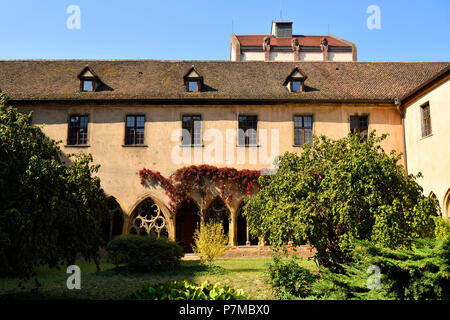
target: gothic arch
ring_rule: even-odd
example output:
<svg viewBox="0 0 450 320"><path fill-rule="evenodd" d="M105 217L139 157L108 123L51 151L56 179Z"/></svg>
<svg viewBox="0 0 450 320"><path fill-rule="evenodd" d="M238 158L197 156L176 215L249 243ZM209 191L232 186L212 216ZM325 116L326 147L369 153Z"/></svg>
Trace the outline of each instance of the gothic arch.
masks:
<svg viewBox="0 0 450 320"><path fill-rule="evenodd" d="M258 245L260 241L256 238L250 235L248 231L247 220L242 214L242 212L244 204L244 200L242 200L239 205L238 207L237 214L237 244L240 245Z"/></svg>
<svg viewBox="0 0 450 320"><path fill-rule="evenodd" d="M442 217L442 210L440 206L439 201L437 197L433 191L431 191L429 195L429 199L430 198L436 201L438 206L438 215Z"/></svg>
<svg viewBox="0 0 450 320"><path fill-rule="evenodd" d="M447 191L445 197L444 195L443 208L443 214L446 218L450 219L450 187Z"/></svg>
<svg viewBox="0 0 450 320"><path fill-rule="evenodd" d="M116 237L120 235L124 232L124 228L126 217L122 206L118 200L113 196L109 196L107 199L107 205L109 212L109 216L104 226L104 231L107 241L109 241Z"/></svg>
<svg viewBox="0 0 450 320"><path fill-rule="evenodd" d="M167 237L171 238L172 232L171 216L162 202L151 196L147 195L142 198L134 205L128 220L127 227L127 232L131 234L146 235L153 235L157 237Z"/></svg>
<svg viewBox="0 0 450 320"><path fill-rule="evenodd" d="M200 209L196 201L191 198L184 201L177 209L175 216L175 238L178 243L183 247L184 252L192 252L192 246L194 243L193 237L195 231L199 226L201 219Z"/></svg>
<svg viewBox="0 0 450 320"><path fill-rule="evenodd" d="M223 229L225 234L227 235L229 234L231 217L231 211L227 204L220 197L216 197L210 204L204 214L204 220L207 221L215 220L222 223Z"/></svg>

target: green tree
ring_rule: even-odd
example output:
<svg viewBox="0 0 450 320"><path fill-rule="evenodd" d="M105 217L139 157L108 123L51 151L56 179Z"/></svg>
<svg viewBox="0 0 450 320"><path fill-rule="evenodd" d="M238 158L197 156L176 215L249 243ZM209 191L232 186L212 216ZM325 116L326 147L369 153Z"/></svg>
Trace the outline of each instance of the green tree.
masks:
<svg viewBox="0 0 450 320"><path fill-rule="evenodd" d="M247 199L245 211L251 233L261 235L273 246L280 247L291 241L296 245L304 244L307 240L317 251L316 258L320 264L327 267L339 269L339 265L349 260L349 253L354 240L371 240L389 247L409 246L409 239L428 236L433 233L434 223L431 216L438 214L435 202L423 195L422 189L415 181L418 176L406 175L403 167L397 163L402 157L394 151L388 156L380 146L386 135L378 137L373 131L365 140L356 134L350 133L347 137L337 140L332 140L325 137L314 137L312 143L304 145L302 154L295 154L287 152L280 158L278 172L274 175L260 177L261 190L255 197Z"/></svg>
<svg viewBox="0 0 450 320"><path fill-rule="evenodd" d="M73 264L78 254L82 254L86 259L98 262L98 249L104 242L100 224L107 218L106 196L100 186L100 179L94 176L99 167L91 165L92 155L81 155L65 157L61 152L58 143L44 135L40 128L31 124L32 114L23 114L6 105L7 98L3 93L0 97L0 274L15 274L27 277L31 276L36 266L42 265L57 266L62 263Z"/></svg>

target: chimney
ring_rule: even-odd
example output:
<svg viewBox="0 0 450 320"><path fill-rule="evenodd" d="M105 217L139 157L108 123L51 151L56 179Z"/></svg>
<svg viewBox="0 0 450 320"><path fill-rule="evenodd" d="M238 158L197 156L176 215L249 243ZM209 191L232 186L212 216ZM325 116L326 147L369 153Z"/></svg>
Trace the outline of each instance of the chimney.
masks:
<svg viewBox="0 0 450 320"><path fill-rule="evenodd" d="M271 34L272 35L278 38L292 38L292 26L293 22L291 21L272 21Z"/></svg>

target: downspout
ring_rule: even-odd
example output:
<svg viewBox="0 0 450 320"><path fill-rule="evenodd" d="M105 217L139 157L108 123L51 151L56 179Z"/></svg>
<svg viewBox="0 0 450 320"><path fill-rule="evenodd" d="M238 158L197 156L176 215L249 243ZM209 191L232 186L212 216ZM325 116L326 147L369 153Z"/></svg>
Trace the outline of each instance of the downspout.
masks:
<svg viewBox="0 0 450 320"><path fill-rule="evenodd" d="M404 155L405 170L408 176L408 170L407 151L406 137L405 126L405 111L402 107L402 104L400 99L398 98L393 99L397 109L401 117L401 121L403 132Z"/></svg>

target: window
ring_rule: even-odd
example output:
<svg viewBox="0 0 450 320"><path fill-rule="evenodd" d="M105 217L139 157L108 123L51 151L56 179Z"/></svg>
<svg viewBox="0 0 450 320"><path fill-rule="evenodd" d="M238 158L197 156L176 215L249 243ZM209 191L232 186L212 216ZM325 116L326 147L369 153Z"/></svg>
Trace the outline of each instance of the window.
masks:
<svg viewBox="0 0 450 320"><path fill-rule="evenodd" d="M90 80L83 80L82 83L82 91L88 92L90 91L94 91L94 81Z"/></svg>
<svg viewBox="0 0 450 320"><path fill-rule="evenodd" d="M367 139L368 135L368 116L350 116L350 127L351 131L356 132L364 138Z"/></svg>
<svg viewBox="0 0 450 320"><path fill-rule="evenodd" d="M78 145L87 144L88 121L88 116L82 116L76 115L78 116L71 116L69 121L68 144L69 145Z"/></svg>
<svg viewBox="0 0 450 320"><path fill-rule="evenodd" d="M241 115L238 119L239 124L238 137L238 146L257 146L257 116Z"/></svg>
<svg viewBox="0 0 450 320"><path fill-rule="evenodd" d="M187 146L191 146L193 145L198 146L202 144L201 133L201 115L187 115L182 117L182 127L183 131L182 134L182 145Z"/></svg>
<svg viewBox="0 0 450 320"><path fill-rule="evenodd" d="M196 92L200 91L199 88L199 81L188 81L188 89L187 87L188 92Z"/></svg>
<svg viewBox="0 0 450 320"><path fill-rule="evenodd" d="M302 81L296 80L292 80L291 83L291 92L302 92L303 90L303 85Z"/></svg>
<svg viewBox="0 0 450 320"><path fill-rule="evenodd" d="M144 144L144 134L145 120L145 116L141 115L137 116L127 116L126 119L126 123L125 144L128 145L135 145Z"/></svg>
<svg viewBox="0 0 450 320"><path fill-rule="evenodd" d="M422 120L422 137L426 137L430 135L431 135L432 131L431 130L431 122L430 107L429 103L427 103L421 106Z"/></svg>
<svg viewBox="0 0 450 320"><path fill-rule="evenodd" d="M312 142L312 125L313 123L312 116L294 116L294 145L299 146L300 146L307 142Z"/></svg>

